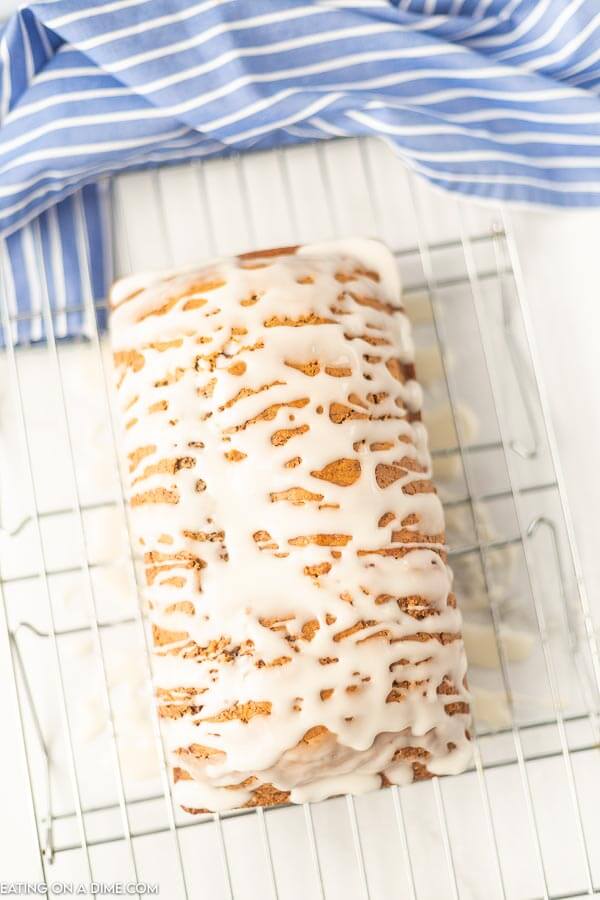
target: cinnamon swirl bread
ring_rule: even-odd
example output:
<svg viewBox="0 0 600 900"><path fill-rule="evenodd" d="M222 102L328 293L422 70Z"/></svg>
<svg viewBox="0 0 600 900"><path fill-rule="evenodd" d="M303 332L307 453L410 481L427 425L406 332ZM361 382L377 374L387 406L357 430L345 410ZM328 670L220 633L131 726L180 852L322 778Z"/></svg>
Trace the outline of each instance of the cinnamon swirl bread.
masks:
<svg viewBox="0 0 600 900"><path fill-rule="evenodd" d="M465 769L469 759L469 697L465 685L466 659L444 542L443 511L433 485L425 430L420 420L421 391L415 378L410 326L400 304L400 285L394 258L380 243L358 240L256 253L182 272L136 276L119 283L113 290L111 331L134 533L143 559L156 656L156 693L172 763L177 801L190 812L318 799Z"/></svg>

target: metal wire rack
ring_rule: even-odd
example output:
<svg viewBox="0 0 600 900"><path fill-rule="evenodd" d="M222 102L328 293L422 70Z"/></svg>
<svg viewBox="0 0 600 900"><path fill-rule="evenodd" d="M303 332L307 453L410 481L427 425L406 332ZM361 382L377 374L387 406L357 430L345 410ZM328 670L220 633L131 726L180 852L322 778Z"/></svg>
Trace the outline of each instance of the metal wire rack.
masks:
<svg viewBox="0 0 600 900"><path fill-rule="evenodd" d="M40 875L49 884L59 880L157 882L164 897L248 898L409 898L574 897L600 893L599 739L600 665L593 612L578 591L556 476L524 333L510 242L499 215L441 195L412 178L384 145L371 140L346 140L126 176L112 185L116 260L119 271L178 265L211 255L354 233L380 235L396 252L423 367L434 460L448 518L450 552L465 613L476 714L473 767L462 776L313 804L190 817L175 808L158 723L151 709L151 659L143 613L137 600L139 568L129 537L113 420L110 365L102 332L104 304L93 305L89 281L85 307L51 310L45 295L38 316L48 338L42 347L15 347L15 314L2 290L1 324L5 335L3 420L11 438L1 475L0 580L26 773ZM56 316L81 311L90 327L88 339L64 344L55 337ZM89 249L82 238L77 252L89 277ZM131 658L136 660L134 697L122 702L132 680ZM93 708L96 718L82 734L81 721ZM127 729L135 710L144 709L144 720ZM41 277L45 263L32 235Z"/></svg>

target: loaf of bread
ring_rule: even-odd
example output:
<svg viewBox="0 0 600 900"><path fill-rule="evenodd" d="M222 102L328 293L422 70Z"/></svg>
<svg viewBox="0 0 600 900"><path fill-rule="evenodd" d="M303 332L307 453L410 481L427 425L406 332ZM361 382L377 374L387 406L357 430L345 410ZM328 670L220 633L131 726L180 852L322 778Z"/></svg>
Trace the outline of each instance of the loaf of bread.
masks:
<svg viewBox="0 0 600 900"><path fill-rule="evenodd" d="M355 240L255 253L190 270L130 277L113 288L111 329L133 530L145 568L145 597L153 627L157 700L172 763L176 801L190 813L318 799L463 770L469 762L469 697L465 681L466 661L445 547L443 509L432 484L426 434L420 419L421 391L415 377L409 322L400 305L400 280L393 256L378 242Z"/></svg>

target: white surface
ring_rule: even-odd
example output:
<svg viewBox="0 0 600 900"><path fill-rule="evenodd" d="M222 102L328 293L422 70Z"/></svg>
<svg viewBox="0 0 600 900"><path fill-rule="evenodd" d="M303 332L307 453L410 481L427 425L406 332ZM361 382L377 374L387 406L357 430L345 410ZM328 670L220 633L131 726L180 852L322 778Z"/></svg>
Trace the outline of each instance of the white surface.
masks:
<svg viewBox="0 0 600 900"><path fill-rule="evenodd" d="M400 167L380 145L369 145L374 185L366 183L356 142L325 147L321 161L313 148L298 148L287 155L295 217L287 216L282 173L266 155L244 161L248 193L243 197L233 164L219 161L207 167L203 203L192 169L173 170L161 176L176 259L168 260L151 175L133 176L123 186L133 268L181 263L201 255L303 240L326 239L335 233L381 234L393 247L414 246L416 238L405 182ZM592 246L600 215L512 214L533 332L554 425L590 598L596 598L599 582L589 498L598 481L582 482L581 475L592 469L600 447L594 392L600 387L595 346L599 319L594 295L600 282L600 263ZM563 760L558 756L529 768L550 889L558 893L585 887L585 874ZM461 897L483 900L499 894L476 776L444 780L442 788ZM46 359L41 377L37 359L22 356L30 423L37 436L38 493L42 507L70 506L69 468L64 449L64 424L56 399L56 380ZM540 896L543 891L517 769L490 769L487 778L508 896L518 898ZM406 868L389 792L381 792L356 801L372 900L405 896ZM37 874L18 731L9 726L0 768L0 792L10 816L4 818L0 879L33 878ZM106 433L93 428L93 408L100 391L86 389L97 373L87 368L83 379L78 348L65 348L60 357L70 375L68 394L87 500L98 499L114 479ZM427 783L401 792L419 897L437 899L451 896L433 785ZM361 896L345 800L336 800L313 808L328 899L353 900ZM316 896L301 809L270 812L266 818L281 900ZM247 816L224 823L236 900L251 900L270 889L259 832ZM462 373L462 357L477 357L477 332L466 331L458 312L442 318L454 358L453 369L460 395L476 413L475 422L481 441L494 426L488 388ZM199 874L207 897L226 896L213 824L181 831L191 883ZM595 851L594 874L600 880L599 782L594 751L574 757L588 839ZM457 236L456 202L428 189L419 188L423 235L428 242ZM165 896L178 897L170 843L145 837L135 842L143 877L155 880L160 859L167 860L162 876ZM102 746L83 742L84 793L88 803L102 802L108 765ZM555 627L564 613L549 548L542 535L533 547L543 576L541 588ZM45 600L33 580L9 597L12 621L39 616ZM105 880L127 870L127 858L120 844L108 844L93 852L94 864ZM78 565L77 533L57 541L55 528L44 532L53 564ZM552 711L546 689L520 698L518 712L523 722ZM466 227L474 235L487 229L495 213L466 203ZM62 853L51 875L57 878L82 876L79 852ZM87 616L86 588L72 589L63 622ZM510 737L482 742L488 760L514 753ZM555 501L532 496L524 512L529 516L541 512L560 517ZM514 672L519 685L535 685L539 653ZM511 602L528 629L534 621L526 595L515 594ZM10 561L1 556L3 575L32 563L13 547ZM145 805L133 817L137 828L165 815ZM569 659L563 661L564 635L559 631L553 644L568 686ZM423 280L412 257L400 262L407 283ZM15 722L11 693L0 699L0 722ZM498 688L497 670L476 674L483 692ZM40 692L51 667L34 640L28 651L40 654ZM588 725L567 729L571 743L588 743ZM423 316L423 335L428 336L427 310L412 297L412 318ZM536 746L556 747L555 729L535 736ZM452 302L469 312L469 291L451 291ZM477 591L465 591L463 606L477 615ZM93 399L90 422L81 413L81 395ZM7 684L7 655L0 646L0 678ZM510 403L506 415L518 431L524 425ZM507 527L502 511L492 510L494 530ZM549 461L544 451L534 471L547 477ZM430 404L448 405L444 393L432 388ZM519 482L531 480L527 464L517 466ZM56 801L70 807L68 791L63 783ZM497 489L484 469L479 488ZM61 829L65 840L78 840L75 828ZM470 585L478 574L467 568L460 576ZM11 477L13 498L27 495ZM89 830L101 833L107 826L94 819ZM497 300L492 293L483 296L492 311ZM459 521L456 542L468 542ZM580 702L565 689L566 706ZM265 191L279 202L267 207ZM102 538L97 553L110 552ZM461 263L450 253L447 267ZM116 530L120 522L96 528ZM212 229L205 199L211 201ZM329 185L322 185L323 170L329 175ZM105 599L122 595L104 590ZM116 613L109 603L105 615Z"/></svg>
<svg viewBox="0 0 600 900"><path fill-rule="evenodd" d="M535 344L543 387L554 431L585 584L589 597L597 597L600 590L600 560L595 515L600 506L600 480L598 469L600 454L600 351L600 254L597 249L600 238L600 210L576 213L511 212L508 217L513 229L523 277L523 299L530 318L530 335Z"/></svg>

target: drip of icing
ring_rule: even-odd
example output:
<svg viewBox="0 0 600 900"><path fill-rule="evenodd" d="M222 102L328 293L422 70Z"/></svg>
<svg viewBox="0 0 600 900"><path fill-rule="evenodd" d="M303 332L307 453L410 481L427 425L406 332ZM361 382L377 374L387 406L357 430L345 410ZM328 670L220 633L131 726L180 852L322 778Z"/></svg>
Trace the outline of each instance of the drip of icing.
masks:
<svg viewBox="0 0 600 900"><path fill-rule="evenodd" d="M457 432L452 412L448 406L444 404L429 410L425 416L429 438L429 442L432 449L443 449L449 447L456 446L458 442ZM468 444L476 438L478 431L478 422L474 412L469 406L459 405L455 411L456 422L461 435L461 439L464 444Z"/></svg>
<svg viewBox="0 0 600 900"><path fill-rule="evenodd" d="M420 383L423 387L430 388L444 379L444 370L440 351L437 345L431 345L416 350L416 364ZM446 356L446 364L451 366L451 360Z"/></svg>
<svg viewBox="0 0 600 900"><path fill-rule="evenodd" d="M470 664L486 668L500 668L499 641L503 646L507 661L512 662L520 662L528 658L533 649L534 643L532 635L525 632L507 628L502 628L497 638L493 625L486 623L465 622L463 628L463 634L466 651Z"/></svg>
<svg viewBox="0 0 600 900"><path fill-rule="evenodd" d="M251 791L243 789L229 789L225 791L206 782L192 781L177 781L173 789L173 800L189 810L214 810L225 811L241 807L251 799Z"/></svg>
<svg viewBox="0 0 600 900"><path fill-rule="evenodd" d="M484 722L494 728L504 728L510 726L511 722L511 718L510 709L505 691L491 690L479 687L472 687L472 694L475 719L479 722Z"/></svg>
<svg viewBox="0 0 600 900"><path fill-rule="evenodd" d="M452 577L445 560L443 511L430 482L431 466L425 429L419 420L422 393L411 371L414 355L408 319L399 306L400 285L393 256L375 241L350 241L303 247L293 254L217 261L203 269L128 278L113 290L112 334L134 529L145 557L148 601L155 631L157 692L173 763L189 775L176 784L179 801L187 808L223 809L245 804L262 785L295 798L333 793L411 777L426 763L429 773L460 770L467 764L469 720L460 614L449 601Z"/></svg>
<svg viewBox="0 0 600 900"><path fill-rule="evenodd" d="M381 779L379 775L356 773L346 775L329 777L317 780L309 784L293 789L290 794L290 800L294 803L316 802L334 796L345 793L359 795L374 790L380 786Z"/></svg>

